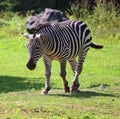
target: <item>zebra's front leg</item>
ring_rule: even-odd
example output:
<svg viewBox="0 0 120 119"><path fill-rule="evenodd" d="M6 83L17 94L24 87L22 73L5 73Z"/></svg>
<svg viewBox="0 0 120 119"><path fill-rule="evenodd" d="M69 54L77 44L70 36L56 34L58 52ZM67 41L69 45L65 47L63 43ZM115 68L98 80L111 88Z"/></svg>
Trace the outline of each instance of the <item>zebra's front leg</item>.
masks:
<svg viewBox="0 0 120 119"><path fill-rule="evenodd" d="M61 72L60 70L60 76L61 76L63 80L64 88L65 92L70 92L70 89L68 85L68 81L66 79L66 61L64 62L60 62L60 68Z"/></svg>
<svg viewBox="0 0 120 119"><path fill-rule="evenodd" d="M42 93L45 94L47 94L50 89L50 84L51 70L51 60L49 58L45 57L43 57L44 62L45 66L45 75L46 77L45 88Z"/></svg>

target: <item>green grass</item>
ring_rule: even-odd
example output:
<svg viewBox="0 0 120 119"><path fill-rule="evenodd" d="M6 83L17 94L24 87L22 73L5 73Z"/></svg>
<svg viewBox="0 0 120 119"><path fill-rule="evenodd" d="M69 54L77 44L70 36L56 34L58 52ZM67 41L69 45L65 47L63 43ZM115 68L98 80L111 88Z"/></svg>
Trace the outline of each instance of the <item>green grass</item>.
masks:
<svg viewBox="0 0 120 119"><path fill-rule="evenodd" d="M63 119L120 119L120 51L120 40L98 39L94 39L94 43L104 45L104 48L101 50L96 50L91 48L86 58L84 65L83 71L80 76L79 79L81 85L80 88L81 92L77 93L64 93L62 80L59 74L59 63L55 61L53 63L52 70L51 85L51 89L48 95L42 95L41 92L44 88L45 77L44 72L44 65L42 59L39 60L36 70L30 71L26 68L27 58L28 56L26 46L27 40L19 33L23 32L24 23L25 19L21 20L22 19L16 16L12 22L7 21L9 25L2 25L0 28L0 118L5 119L41 119L39 118L56 119L60 118ZM67 78L70 86L73 79L73 75L69 63L67 66ZM99 88L102 83L106 87L102 89ZM16 21L20 21L20 24L16 23Z"/></svg>

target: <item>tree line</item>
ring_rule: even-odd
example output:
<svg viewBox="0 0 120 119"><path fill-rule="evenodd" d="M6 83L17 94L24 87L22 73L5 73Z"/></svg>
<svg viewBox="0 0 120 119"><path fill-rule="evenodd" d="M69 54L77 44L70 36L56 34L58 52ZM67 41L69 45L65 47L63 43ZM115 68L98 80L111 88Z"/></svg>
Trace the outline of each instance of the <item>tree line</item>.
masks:
<svg viewBox="0 0 120 119"><path fill-rule="evenodd" d="M120 0L0 0L1 1L0 4L0 12L9 11L16 12L20 12L25 14L27 12L32 10L36 13L38 13L45 8L51 8L60 10L65 11L69 10L70 9L72 4L76 3L77 4L81 4L82 7L82 4L86 4L88 9L90 10L88 11L91 11L95 9L93 8L97 5L96 2L98 2L98 1L106 4L112 2L118 11L120 7Z"/></svg>

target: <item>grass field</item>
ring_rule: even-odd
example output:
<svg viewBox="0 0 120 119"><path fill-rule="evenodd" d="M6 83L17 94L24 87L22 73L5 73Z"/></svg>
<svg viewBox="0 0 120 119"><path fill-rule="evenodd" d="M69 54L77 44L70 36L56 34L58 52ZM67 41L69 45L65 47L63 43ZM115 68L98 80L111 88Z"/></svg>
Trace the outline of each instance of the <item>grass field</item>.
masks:
<svg viewBox="0 0 120 119"><path fill-rule="evenodd" d="M28 56L26 46L27 40L19 33L23 31L22 30L18 23L15 27L6 26L2 26L0 29L0 119L39 119L43 118L52 119L108 119L120 119L120 40L98 39L94 39L94 43L104 45L104 48L101 50L96 50L91 48L86 58L83 71L79 78L80 84L81 84L80 88L81 92L77 93L64 93L62 80L59 74L59 62L53 62L51 82L51 89L48 95L42 95L41 92L44 88L45 77L44 74L44 65L41 58L39 62L38 62L36 70L30 71L26 68L27 58ZM67 78L69 82L70 86L73 78L73 74L68 63L67 68ZM103 88L99 87L103 84Z"/></svg>

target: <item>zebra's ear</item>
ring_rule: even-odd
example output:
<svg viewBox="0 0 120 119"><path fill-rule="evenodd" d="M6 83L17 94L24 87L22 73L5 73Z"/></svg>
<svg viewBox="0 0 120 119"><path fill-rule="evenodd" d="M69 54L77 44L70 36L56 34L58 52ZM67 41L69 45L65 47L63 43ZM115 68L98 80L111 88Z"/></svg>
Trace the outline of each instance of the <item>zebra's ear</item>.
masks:
<svg viewBox="0 0 120 119"><path fill-rule="evenodd" d="M44 34L42 32L41 34L37 34L36 37L36 38L43 39L44 38Z"/></svg>
<svg viewBox="0 0 120 119"><path fill-rule="evenodd" d="M43 39L44 38L44 34L42 32L39 37L41 38L39 39Z"/></svg>
<svg viewBox="0 0 120 119"><path fill-rule="evenodd" d="M29 39L33 36L32 35L24 33L21 33L22 35L28 39Z"/></svg>

